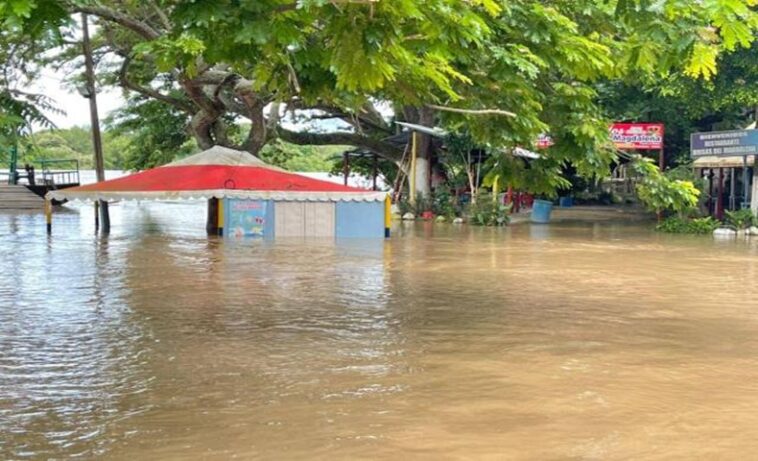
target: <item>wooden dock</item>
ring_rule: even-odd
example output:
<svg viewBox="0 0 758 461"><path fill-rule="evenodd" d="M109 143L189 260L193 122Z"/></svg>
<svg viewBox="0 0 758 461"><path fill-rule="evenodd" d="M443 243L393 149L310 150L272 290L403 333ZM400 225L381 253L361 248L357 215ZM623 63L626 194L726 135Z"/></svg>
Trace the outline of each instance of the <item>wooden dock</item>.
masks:
<svg viewBox="0 0 758 461"><path fill-rule="evenodd" d="M26 187L22 185L14 185L0 184L0 212L5 211L28 210L36 210L42 212L44 211L44 199L30 190Z"/></svg>

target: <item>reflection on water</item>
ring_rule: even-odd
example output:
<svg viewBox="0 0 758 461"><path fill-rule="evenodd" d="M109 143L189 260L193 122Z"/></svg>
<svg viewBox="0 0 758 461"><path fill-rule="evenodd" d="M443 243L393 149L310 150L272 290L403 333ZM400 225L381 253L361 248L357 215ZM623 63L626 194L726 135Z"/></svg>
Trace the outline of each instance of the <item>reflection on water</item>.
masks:
<svg viewBox="0 0 758 461"><path fill-rule="evenodd" d="M113 207L113 234L105 239L93 235L93 207L84 206L56 214L52 238L45 236L43 218L36 214L0 215L0 449L0 458L98 457L125 459L225 458L229 456L279 458L505 457L513 459L746 458L758 450L758 417L753 407L758 395L758 244L656 235L641 227L613 224L568 224L491 229L403 223L390 241L225 241L205 237L203 204L148 204L120 204Z"/></svg>

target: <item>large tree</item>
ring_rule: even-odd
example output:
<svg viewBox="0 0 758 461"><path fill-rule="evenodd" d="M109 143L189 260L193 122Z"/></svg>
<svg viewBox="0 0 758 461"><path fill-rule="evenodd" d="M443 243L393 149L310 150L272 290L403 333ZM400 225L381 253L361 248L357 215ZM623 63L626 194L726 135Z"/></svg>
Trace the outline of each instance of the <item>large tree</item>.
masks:
<svg viewBox="0 0 758 461"><path fill-rule="evenodd" d="M717 62L719 73L708 80L690 78L682 73L672 73L661 79L651 82L633 82L605 81L598 85L602 106L609 115L619 120L657 121L665 124L667 161L669 165L689 158L691 132L743 128L758 118L758 48L752 47L720 56Z"/></svg>
<svg viewBox="0 0 758 461"><path fill-rule="evenodd" d="M600 78L650 80L665 77L672 68L684 68L691 78L711 78L718 53L751 44L757 19L746 0L546 0L199 0L191 2L174 0L16 0L0 4L0 22L18 39L39 43L42 30L61 47L52 63L74 62L79 53L76 28L79 13L86 13L98 23L95 44L101 83L119 86L147 101L157 101L185 119L199 146L233 145L240 118L250 123L238 146L254 154L276 137L299 144L343 144L359 146L402 164L403 150L384 139L395 132L391 119L470 130L478 142L498 147L531 144L539 132L550 131L557 141L546 167L570 161L585 175L604 171L615 156L608 147L606 124L593 84ZM348 129L329 132L287 129L283 119L294 115L342 121ZM429 138L420 137L419 161L428 162L431 154ZM390 121L376 107L380 101L393 112ZM425 193L426 179L415 182Z"/></svg>

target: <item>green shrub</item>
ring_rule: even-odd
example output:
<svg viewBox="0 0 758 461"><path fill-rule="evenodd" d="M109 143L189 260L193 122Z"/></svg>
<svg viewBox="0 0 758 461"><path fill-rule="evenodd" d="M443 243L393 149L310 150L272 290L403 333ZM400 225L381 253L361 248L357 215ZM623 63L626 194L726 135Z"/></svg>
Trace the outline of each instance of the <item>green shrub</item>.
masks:
<svg viewBox="0 0 758 461"><path fill-rule="evenodd" d="M656 165L650 160L638 156L631 164L635 172L641 177L637 187L637 193L639 198L650 210L658 212L667 211L674 212L682 216L689 212L697 206L700 192L691 181L672 179L661 173Z"/></svg>
<svg viewBox="0 0 758 461"><path fill-rule="evenodd" d="M659 232L682 234L710 234L721 225L720 221L710 217L690 219L677 216L672 216L662 221L656 228Z"/></svg>
<svg viewBox="0 0 758 461"><path fill-rule="evenodd" d="M403 215L409 212L414 214L416 217L420 217L424 211L432 211L433 207L433 201L431 197L428 197L423 194L417 194L415 203L411 203L408 196L404 195L398 203L398 209L401 215Z"/></svg>
<svg viewBox="0 0 758 461"><path fill-rule="evenodd" d="M399 201L397 201L397 204L398 210L401 216L404 215L409 212L413 213L414 212L414 208L412 204L408 200L406 195L403 195Z"/></svg>
<svg viewBox="0 0 758 461"><path fill-rule="evenodd" d="M686 233L689 219L685 219L675 216L663 220L656 227L657 231L668 233Z"/></svg>
<svg viewBox="0 0 758 461"><path fill-rule="evenodd" d="M712 217L705 217L703 218L695 218L690 220L688 228L689 233L696 234L710 234L722 224L716 219Z"/></svg>
<svg viewBox="0 0 758 461"><path fill-rule="evenodd" d="M758 220L753 213L751 209L740 209L742 210L730 211L726 211L726 223L739 229L745 229L749 227L754 226Z"/></svg>
<svg viewBox="0 0 758 461"><path fill-rule="evenodd" d="M509 215L512 205L505 205L499 202L493 201L492 196L485 194L480 194L475 203L470 204L467 211L469 221L471 224L485 226L503 226L507 225L510 219Z"/></svg>
<svg viewBox="0 0 758 461"><path fill-rule="evenodd" d="M440 189L433 194L432 203L432 211L437 216L443 216L448 219L451 220L461 215L461 209L456 199L448 190Z"/></svg>

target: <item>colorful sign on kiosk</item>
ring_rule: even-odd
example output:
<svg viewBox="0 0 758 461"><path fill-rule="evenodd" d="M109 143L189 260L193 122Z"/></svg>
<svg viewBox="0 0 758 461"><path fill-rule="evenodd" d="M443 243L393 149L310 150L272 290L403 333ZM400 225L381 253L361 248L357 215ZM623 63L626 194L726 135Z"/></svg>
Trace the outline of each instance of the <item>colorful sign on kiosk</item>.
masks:
<svg viewBox="0 0 758 461"><path fill-rule="evenodd" d="M264 237L265 233L267 216L267 202L260 200L250 200L228 199L225 207L227 212L226 234L231 237Z"/></svg>

